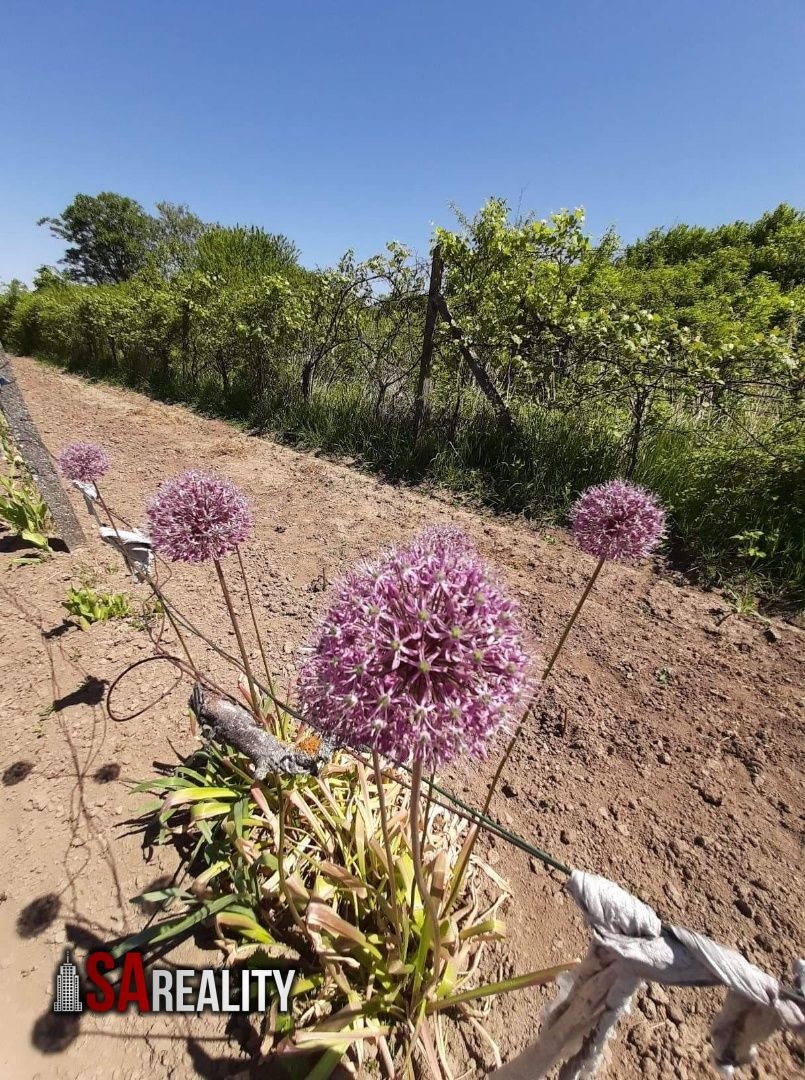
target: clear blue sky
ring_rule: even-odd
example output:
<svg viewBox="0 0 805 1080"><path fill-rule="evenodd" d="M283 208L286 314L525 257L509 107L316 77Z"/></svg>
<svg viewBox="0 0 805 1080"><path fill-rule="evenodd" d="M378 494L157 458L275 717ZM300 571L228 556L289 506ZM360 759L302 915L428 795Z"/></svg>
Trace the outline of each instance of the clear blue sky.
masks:
<svg viewBox="0 0 805 1080"><path fill-rule="evenodd" d="M56 261L62 248L35 219L61 211L76 192L118 191L135 197L149 210L158 198L187 203L205 219L258 224L294 238L307 265L328 265L349 246L365 257L393 238L425 251L433 222L451 223L451 202L472 213L492 193L545 217L551 210L584 204L593 234L613 224L627 240L656 225L682 220L707 224L755 216L784 200L805 207L805 0L351 0L35 0L4 0L0 22L0 282L16 275L28 280L39 263Z"/></svg>

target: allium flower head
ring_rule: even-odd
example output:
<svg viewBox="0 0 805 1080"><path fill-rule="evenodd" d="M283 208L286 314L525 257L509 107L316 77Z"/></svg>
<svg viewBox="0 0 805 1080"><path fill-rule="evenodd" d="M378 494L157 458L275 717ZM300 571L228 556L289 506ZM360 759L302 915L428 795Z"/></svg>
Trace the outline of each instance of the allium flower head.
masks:
<svg viewBox="0 0 805 1080"><path fill-rule="evenodd" d="M235 551L238 545L247 539L252 529L252 519L247 500L232 482L218 475L190 469L163 483L149 501L147 509L150 536L155 550L173 561L197 563L220 558Z"/></svg>
<svg viewBox="0 0 805 1080"><path fill-rule="evenodd" d="M398 763L416 759L431 767L446 763L460 751L483 757L487 741L510 717L527 686L527 656L523 648L517 610L477 554L469 538L456 528L431 527L409 542L355 568L341 583L334 603L305 652L300 672L300 697L306 719L314 727L355 748L370 746Z"/></svg>
<svg viewBox="0 0 805 1080"><path fill-rule="evenodd" d="M78 481L86 484L95 483L106 473L110 465L109 457L103 448L97 444L77 442L64 447L57 456L58 463L64 477L71 481Z"/></svg>
<svg viewBox="0 0 805 1080"><path fill-rule="evenodd" d="M590 487L578 498L571 511L571 522L574 538L581 549L599 559L622 561L636 560L645 557L657 547L665 531L666 517L655 496L643 488L617 479L605 484Z"/></svg>

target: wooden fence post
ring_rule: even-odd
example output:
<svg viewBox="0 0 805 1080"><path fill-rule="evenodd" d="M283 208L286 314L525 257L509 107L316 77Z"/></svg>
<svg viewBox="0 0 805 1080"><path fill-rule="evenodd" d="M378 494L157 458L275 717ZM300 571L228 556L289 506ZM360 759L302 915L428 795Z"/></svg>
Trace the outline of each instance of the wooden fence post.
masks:
<svg viewBox="0 0 805 1080"><path fill-rule="evenodd" d="M452 335L479 388L492 406L501 424L508 433L516 435L516 426L506 403L500 394L492 378L482 362L466 339L462 330L455 322L444 297L440 293L437 300L439 313L449 328Z"/></svg>
<svg viewBox="0 0 805 1080"><path fill-rule="evenodd" d="M414 406L413 421L413 440L417 441L429 405L435 329L438 315L438 300L441 290L443 271L443 261L438 243L433 251L421 356Z"/></svg>

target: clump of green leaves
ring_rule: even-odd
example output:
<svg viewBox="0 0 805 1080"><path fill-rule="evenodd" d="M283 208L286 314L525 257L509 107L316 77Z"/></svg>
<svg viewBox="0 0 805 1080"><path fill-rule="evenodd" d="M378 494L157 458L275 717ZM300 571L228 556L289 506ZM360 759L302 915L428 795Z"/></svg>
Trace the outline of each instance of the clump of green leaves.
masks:
<svg viewBox="0 0 805 1080"><path fill-rule="evenodd" d="M725 588L724 595L730 602L734 613L745 616L754 616L758 614L758 609L757 598L751 589L744 587L738 587L734 588Z"/></svg>
<svg viewBox="0 0 805 1080"><path fill-rule="evenodd" d="M127 596L122 593L110 593L98 592L86 585L79 588L71 587L62 605L77 622L82 629L88 629L93 623L106 621L116 618L123 618L131 615L131 607Z"/></svg>
<svg viewBox="0 0 805 1080"><path fill-rule="evenodd" d="M22 539L37 548L43 554L51 551L47 535L49 516L48 507L31 482L18 477L0 477L0 518Z"/></svg>
<svg viewBox="0 0 805 1080"><path fill-rule="evenodd" d="M25 467L23 460L16 450L4 421L0 420L0 446L8 475L0 476L0 519L19 537L37 549L37 555L33 557L23 557L19 562L29 562L51 551L47 534L50 523L48 507L39 494Z"/></svg>
<svg viewBox="0 0 805 1080"><path fill-rule="evenodd" d="M443 1024L448 1009L473 1025L498 1053L482 1025L484 1004L493 995L553 980L566 965L479 987L477 973L484 944L506 935L500 912L509 895L502 879L477 854L464 866L469 841L464 821L432 804L423 836L426 883L439 915L440 946L434 949L428 913L416 886L409 820L410 793L399 783L379 776L360 761L343 757L330 763L318 777L277 777L257 782L242 756L211 743L170 777L145 782L137 790L161 794L153 807L163 844L179 834L193 842L194 881L186 888L145 893L139 900L181 906L181 911L150 927L124 947L153 947L185 932L191 924L213 915L218 943L228 955L228 962L260 967L282 958L298 968L290 1016L269 1015L270 1057L288 1066L290 1075L328 1077L350 1048L358 1064L364 1063L368 1046L375 1043L386 1061L395 1060L394 1075L410 1076L416 1031L433 1076L449 1075Z"/></svg>

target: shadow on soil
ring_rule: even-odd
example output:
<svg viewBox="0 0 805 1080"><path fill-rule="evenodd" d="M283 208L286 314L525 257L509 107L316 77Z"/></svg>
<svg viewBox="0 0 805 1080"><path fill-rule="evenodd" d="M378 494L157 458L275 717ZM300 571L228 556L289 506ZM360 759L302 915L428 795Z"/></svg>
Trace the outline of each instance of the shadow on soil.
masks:
<svg viewBox="0 0 805 1080"><path fill-rule="evenodd" d="M13 786L25 780L30 774L34 768L34 763L26 761L17 761L6 768L2 775L2 785L8 787Z"/></svg>
<svg viewBox="0 0 805 1080"><path fill-rule="evenodd" d="M40 549L35 545L14 534L0 535L0 554L34 554ZM69 550L63 541L57 537L48 538L48 544L53 552L65 553Z"/></svg>
<svg viewBox="0 0 805 1080"><path fill-rule="evenodd" d="M92 779L97 783L102 784L107 784L118 779L121 772L120 764L114 763L108 763L102 766L92 775Z"/></svg>
<svg viewBox="0 0 805 1080"><path fill-rule="evenodd" d="M52 924L58 915L61 907L60 897L54 893L49 893L35 899L21 910L17 918L16 929L19 936L23 938L33 938L40 934Z"/></svg>
<svg viewBox="0 0 805 1080"><path fill-rule="evenodd" d="M82 1014L59 1014L48 1011L39 1017L34 1024L31 1037L33 1045L43 1054L51 1054L60 1053L66 1050L76 1038L79 1033Z"/></svg>
<svg viewBox="0 0 805 1080"><path fill-rule="evenodd" d="M95 706L102 702L106 691L107 681L93 676L88 676L78 688L69 694L54 700L53 705L53 711L60 711L68 707L81 704Z"/></svg>

